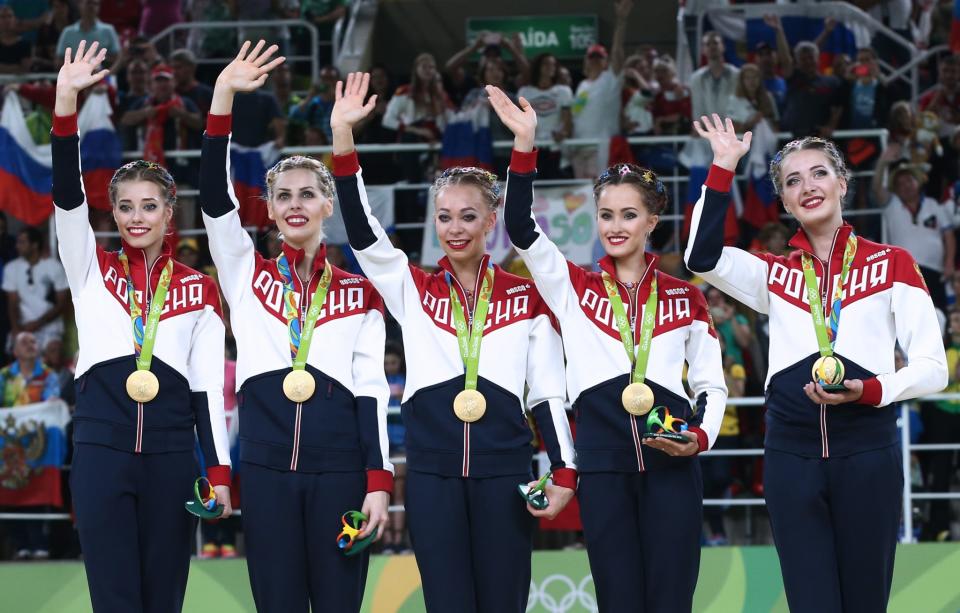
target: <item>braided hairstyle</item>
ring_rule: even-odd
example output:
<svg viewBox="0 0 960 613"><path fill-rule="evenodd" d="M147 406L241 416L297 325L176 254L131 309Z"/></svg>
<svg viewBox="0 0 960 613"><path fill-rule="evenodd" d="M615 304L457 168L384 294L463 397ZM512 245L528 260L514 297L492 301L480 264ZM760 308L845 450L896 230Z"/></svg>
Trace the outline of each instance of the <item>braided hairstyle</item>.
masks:
<svg viewBox="0 0 960 613"><path fill-rule="evenodd" d="M489 171L476 167L453 167L443 171L433 184L432 189L435 201L444 188L454 185L465 185L477 187L481 193L483 199L491 211L496 211L500 204L501 189L497 175Z"/></svg>
<svg viewBox="0 0 960 613"><path fill-rule="evenodd" d="M593 189L595 200L598 203L604 189L613 185L630 185L640 193L644 205L651 215L660 215L666 208L668 201L668 196L664 185L660 178L651 170L629 163L621 163L608 168L596 179Z"/></svg>
<svg viewBox="0 0 960 613"><path fill-rule="evenodd" d="M787 156L797 151L812 150L821 151L838 177L843 179L849 184L851 180L851 174L842 155L834 142L820 137L810 136L795 140L786 144L779 152L775 154L770 163L769 172L777 196L782 196L782 165Z"/></svg>
<svg viewBox="0 0 960 613"><path fill-rule="evenodd" d="M331 173L323 163L311 157L296 155L279 160L266 174L266 199L270 200L274 197L275 184L280 174L289 170L302 169L310 171L315 174L319 190L324 197L333 200L335 191L334 180Z"/></svg>
<svg viewBox="0 0 960 613"><path fill-rule="evenodd" d="M117 203L119 185L124 182L133 181L146 181L156 184L160 189L163 200L171 208L175 207L177 196L177 190L175 182L170 173L162 166L155 162L143 160L135 160L124 165L117 169L110 182L108 189L109 200L114 207Z"/></svg>

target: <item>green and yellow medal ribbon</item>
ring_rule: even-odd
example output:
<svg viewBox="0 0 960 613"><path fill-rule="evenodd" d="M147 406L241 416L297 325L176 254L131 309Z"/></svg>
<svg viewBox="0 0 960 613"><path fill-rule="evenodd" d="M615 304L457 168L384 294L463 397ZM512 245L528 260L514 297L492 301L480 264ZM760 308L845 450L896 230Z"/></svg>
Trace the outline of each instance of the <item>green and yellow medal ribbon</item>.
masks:
<svg viewBox="0 0 960 613"><path fill-rule="evenodd" d="M851 265L857 250L857 238L852 232L847 239L843 255L841 272L839 282L833 287L829 320L825 319L824 310L821 300L816 275L813 269L812 258L808 253L801 253L801 261L811 314L817 339L820 355L825 357L833 355L833 349L836 343L842 304L843 289L847 282ZM825 278L823 283L828 284L830 280Z"/></svg>
<svg viewBox="0 0 960 613"><path fill-rule="evenodd" d="M168 258L162 270L149 305L146 324L143 319L143 310L136 298L136 293L130 269L128 258L122 250L118 257L127 280L128 306L132 322L137 371L149 370L150 366L161 313L163 309L168 289L172 278L173 264L172 258ZM146 284L149 285L149 277Z"/></svg>
<svg viewBox="0 0 960 613"><path fill-rule="evenodd" d="M446 277L449 288L454 324L460 353L465 369L465 390L476 390L477 386L480 351L483 332L487 318L491 294L493 289L495 272L492 265L488 265L484 272L482 282L475 306L472 324L468 327L463 308L452 282L452 275L447 272Z"/></svg>
<svg viewBox="0 0 960 613"><path fill-rule="evenodd" d="M609 301L613 310L614 317L623 345L633 369L631 375L631 383L643 383L645 379L658 303L657 276L654 270L649 293L642 315L639 345L635 348L634 337L624 305L619 293L616 282L609 273L603 272L602 277Z"/></svg>
<svg viewBox="0 0 960 613"><path fill-rule="evenodd" d="M328 292L332 277L332 268L329 262L325 262L324 269L306 313L301 327L299 312L292 271L285 255L281 254L278 259L278 270L283 278L284 296L283 294L284 316L287 321L291 355L293 359L293 370L304 370L307 360L314 330Z"/></svg>

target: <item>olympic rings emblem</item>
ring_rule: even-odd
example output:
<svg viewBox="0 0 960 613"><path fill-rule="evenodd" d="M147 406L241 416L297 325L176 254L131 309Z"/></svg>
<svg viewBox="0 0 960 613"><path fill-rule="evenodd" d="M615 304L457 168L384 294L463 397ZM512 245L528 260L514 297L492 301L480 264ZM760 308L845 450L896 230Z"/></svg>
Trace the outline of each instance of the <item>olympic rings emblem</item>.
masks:
<svg viewBox="0 0 960 613"><path fill-rule="evenodd" d="M594 589L586 589L593 581L591 574L587 574L577 585L568 575L555 574L546 576L538 587L535 581L531 580L529 596L526 611L530 613L535 610L542 610L548 613L568 613L572 611L585 611L591 613L597 613L598 609ZM559 583L563 587L552 591L548 588L555 583ZM561 589L566 592L558 600L557 596Z"/></svg>

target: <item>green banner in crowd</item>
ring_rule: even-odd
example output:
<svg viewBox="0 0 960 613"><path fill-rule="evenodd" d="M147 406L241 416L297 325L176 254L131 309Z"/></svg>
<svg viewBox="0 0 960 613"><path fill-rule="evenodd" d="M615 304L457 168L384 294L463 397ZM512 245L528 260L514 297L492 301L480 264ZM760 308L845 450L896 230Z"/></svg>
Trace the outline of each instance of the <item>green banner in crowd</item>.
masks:
<svg viewBox="0 0 960 613"><path fill-rule="evenodd" d="M710 613L761 612L788 613L775 549L768 546L724 547L704 549L693 611ZM892 613L933 613L960 611L960 585L956 580L956 572L960 565L960 544L945 543L898 546L893 587L888 610ZM0 563L0 585L7 586L0 598L0 609L7 611L43 613L89 612L90 603L81 562ZM534 553L529 613L593 613L597 611L594 588L585 551L559 551ZM254 612L245 560L227 560L193 561L183 612ZM413 555L372 556L362 613L422 613L424 609L420 579Z"/></svg>
<svg viewBox="0 0 960 613"><path fill-rule="evenodd" d="M529 16L486 18L469 18L466 23L466 40L471 44L481 32L487 31L493 33L490 43L497 44L497 35L508 38L518 32L523 40L525 55L531 57L544 53L550 53L562 59L582 58L589 46L598 41L597 15L550 15L548 16Z"/></svg>

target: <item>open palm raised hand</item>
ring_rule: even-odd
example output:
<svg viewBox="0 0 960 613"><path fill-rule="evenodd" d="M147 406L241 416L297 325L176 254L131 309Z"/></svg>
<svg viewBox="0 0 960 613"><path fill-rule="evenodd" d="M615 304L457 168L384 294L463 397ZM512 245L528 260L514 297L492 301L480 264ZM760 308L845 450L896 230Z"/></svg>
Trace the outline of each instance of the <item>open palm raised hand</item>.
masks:
<svg viewBox="0 0 960 613"><path fill-rule="evenodd" d="M75 96L81 91L105 78L109 73L108 69L97 70L106 57L107 49L99 47L99 43L95 41L88 48L85 41L81 41L73 55L71 48L67 48L64 57L64 62L59 72L56 85L58 94L66 94Z"/></svg>
<svg viewBox="0 0 960 613"><path fill-rule="evenodd" d="M487 85L486 90L489 97L490 104L502 122L515 136L519 150L532 150L534 141L537 123L536 113L528 101L524 97L519 97L519 107L502 90L495 86ZM529 141L529 149L524 145Z"/></svg>
<svg viewBox="0 0 960 613"><path fill-rule="evenodd" d="M264 51L265 41L260 40L252 50L250 41L244 42L236 58L222 70L217 80L217 84L226 87L235 92L248 92L257 89L263 85L271 71L285 61L285 57L282 56L269 60L279 49L277 45L272 45Z"/></svg>
<svg viewBox="0 0 960 613"><path fill-rule="evenodd" d="M715 112L712 117L702 116L699 121L694 121L694 127L699 135L709 141L714 155L714 164L729 170L734 170L738 162L749 150L752 139L752 131L744 133L742 140L737 137L732 121L729 117L724 122Z"/></svg>
<svg viewBox="0 0 960 613"><path fill-rule="evenodd" d="M377 95L371 96L369 100L364 103L369 88L370 74L357 72L347 74L346 83L338 80L335 91L335 103L331 112L330 123L333 130L343 128L350 129L369 114L375 108Z"/></svg>

